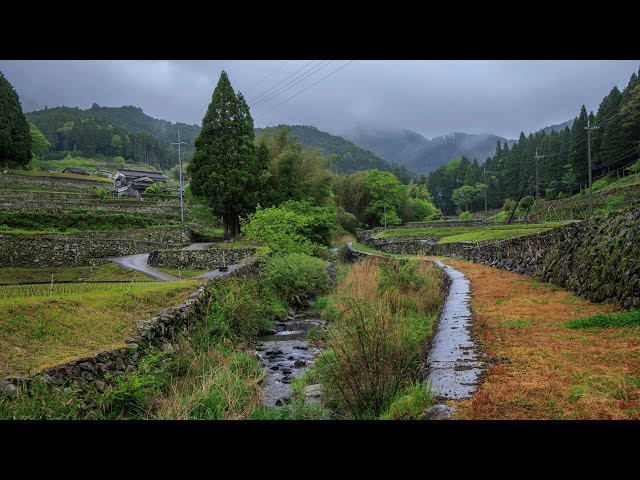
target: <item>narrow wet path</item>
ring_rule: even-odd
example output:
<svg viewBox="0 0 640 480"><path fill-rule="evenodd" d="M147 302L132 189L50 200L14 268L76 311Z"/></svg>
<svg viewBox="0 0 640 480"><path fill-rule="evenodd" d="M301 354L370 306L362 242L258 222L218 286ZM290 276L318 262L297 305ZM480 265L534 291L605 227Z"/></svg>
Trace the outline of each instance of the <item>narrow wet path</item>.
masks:
<svg viewBox="0 0 640 480"><path fill-rule="evenodd" d="M471 336L471 329L472 317L469 305L470 297L470 282L462 273L438 260L433 261L442 268L452 281L449 290L440 318L436 335L433 340L427 363L433 394L438 398L458 400L471 397L477 388L483 364L479 360L478 348Z"/></svg>
<svg viewBox="0 0 640 480"><path fill-rule="evenodd" d="M263 389L263 404L269 407L284 404L292 394L291 381L302 374L313 362L321 349L310 346L307 336L309 330L314 327L325 323L313 308L307 308L287 317L284 322L276 322L272 333L259 338L256 346L257 354L267 372L266 384Z"/></svg>

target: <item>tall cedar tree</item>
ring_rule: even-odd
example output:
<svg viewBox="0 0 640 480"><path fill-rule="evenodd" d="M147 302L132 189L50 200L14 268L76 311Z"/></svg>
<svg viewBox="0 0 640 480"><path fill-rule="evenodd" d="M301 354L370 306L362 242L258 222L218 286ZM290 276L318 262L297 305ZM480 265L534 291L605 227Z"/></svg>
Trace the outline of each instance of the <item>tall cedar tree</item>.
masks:
<svg viewBox="0 0 640 480"><path fill-rule="evenodd" d="M8 80L7 80L2 72L0 72L0 165L15 166L23 166L28 164L32 157L32 152L30 127L26 120L22 110L18 95Z"/></svg>
<svg viewBox="0 0 640 480"><path fill-rule="evenodd" d="M202 123L202 129L195 141L196 150L188 169L191 179L191 187L193 194L204 198L215 215L222 217L225 236L234 237L239 234L239 216L251 213L258 202L260 191L260 176L267 168L268 156L254 145L254 131L253 120L243 96L235 93L226 73L223 70Z"/></svg>

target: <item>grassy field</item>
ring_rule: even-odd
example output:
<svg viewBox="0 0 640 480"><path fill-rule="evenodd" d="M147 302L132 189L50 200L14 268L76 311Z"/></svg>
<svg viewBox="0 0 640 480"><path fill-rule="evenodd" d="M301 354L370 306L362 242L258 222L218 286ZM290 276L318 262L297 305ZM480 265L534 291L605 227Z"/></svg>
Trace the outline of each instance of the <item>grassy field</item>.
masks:
<svg viewBox="0 0 640 480"><path fill-rule="evenodd" d="M195 276L200 275L209 271L211 271L206 269L198 270L182 270L167 268L154 267L154 269L168 274L180 278L189 278Z"/></svg>
<svg viewBox="0 0 640 480"><path fill-rule="evenodd" d="M376 254L376 255L388 258L414 258L414 255L402 254L393 254L385 252L380 251L357 242L353 241L352 244L353 249L368 253Z"/></svg>
<svg viewBox="0 0 640 480"><path fill-rule="evenodd" d="M90 282L103 281L131 281L135 274L136 280L143 281L153 281L156 279L139 272L121 267L113 263L109 263L96 267L87 266L65 267L36 267L32 268L20 267L6 267L0 268L0 285L6 285L50 282L53 274L54 282L73 282L86 281Z"/></svg>
<svg viewBox="0 0 640 480"><path fill-rule="evenodd" d="M503 240L520 236L538 233L557 227L564 224L563 222L548 222L543 224L490 225L484 226L449 227L437 228L406 228L388 229L377 234L372 238L407 237L431 237L439 238L438 244L467 241Z"/></svg>
<svg viewBox="0 0 640 480"><path fill-rule="evenodd" d="M37 296L0 299L0 377L11 375L24 375L81 356L124 345L124 339L135 332L136 321L149 318L162 309L183 302L199 282L193 281L176 282L138 283L129 288L129 284L114 286L102 284L100 289L85 292L65 294L63 298L54 296L51 300L47 296Z"/></svg>
<svg viewBox="0 0 640 480"><path fill-rule="evenodd" d="M640 330L637 313L616 314L617 308L612 305L592 303L550 284L538 282L527 277L464 261L443 260L465 274L471 283L471 306L474 316L474 333L489 361L486 378L473 398L458 403L459 418L474 419L640 419Z"/></svg>

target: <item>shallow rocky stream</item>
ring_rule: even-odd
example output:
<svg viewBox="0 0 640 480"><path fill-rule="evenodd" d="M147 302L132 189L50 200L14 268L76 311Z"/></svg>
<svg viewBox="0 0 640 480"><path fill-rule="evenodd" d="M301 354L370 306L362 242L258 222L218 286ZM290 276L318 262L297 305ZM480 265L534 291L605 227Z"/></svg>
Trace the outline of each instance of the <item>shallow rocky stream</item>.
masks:
<svg viewBox="0 0 640 480"><path fill-rule="evenodd" d="M302 374L312 363L321 350L310 345L306 335L310 329L327 322L320 319L317 312L309 307L298 311L281 322L274 322L273 333L259 337L255 348L258 358L267 372L266 384L263 390L263 402L266 406L271 407L286 403L292 394L291 381Z"/></svg>

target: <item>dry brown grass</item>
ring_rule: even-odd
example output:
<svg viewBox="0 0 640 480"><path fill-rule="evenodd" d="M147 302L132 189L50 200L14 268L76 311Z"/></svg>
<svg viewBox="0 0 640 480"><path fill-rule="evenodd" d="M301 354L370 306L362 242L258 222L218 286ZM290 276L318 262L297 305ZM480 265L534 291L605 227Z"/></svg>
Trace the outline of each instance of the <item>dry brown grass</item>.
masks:
<svg viewBox="0 0 640 480"><path fill-rule="evenodd" d="M459 419L640 419L640 327L602 329L597 331L571 330L564 327L564 322L570 319L617 311L613 305L595 304L549 284L537 282L525 276L464 261L445 259L446 262L466 275L471 283L471 306L474 316L474 334L490 362L485 380L473 398L457 403Z"/></svg>

